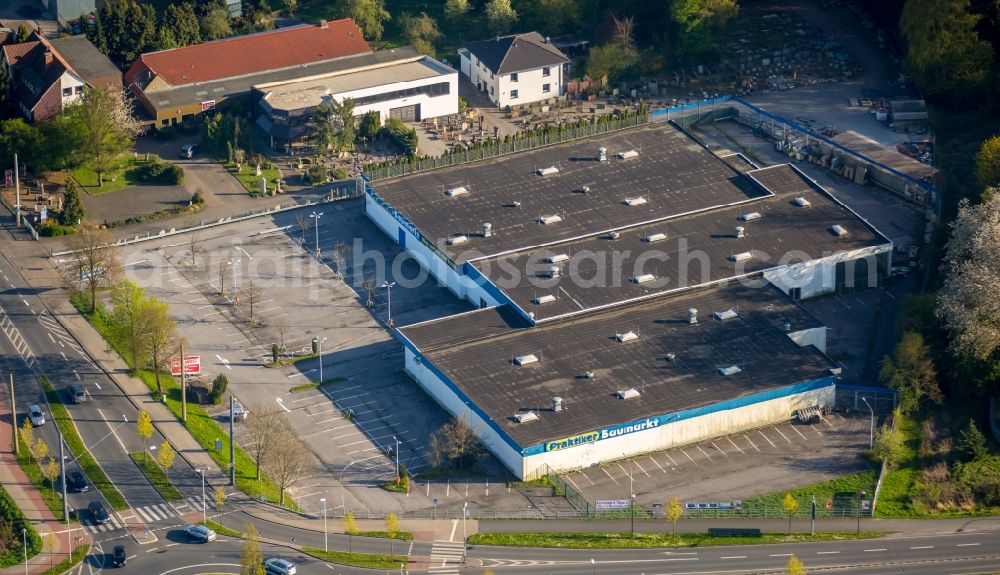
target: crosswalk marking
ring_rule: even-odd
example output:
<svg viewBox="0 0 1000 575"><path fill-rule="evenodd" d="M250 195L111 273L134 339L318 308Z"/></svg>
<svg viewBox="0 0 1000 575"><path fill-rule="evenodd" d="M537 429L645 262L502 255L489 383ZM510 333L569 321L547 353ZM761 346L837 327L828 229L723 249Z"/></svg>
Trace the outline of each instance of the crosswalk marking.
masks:
<svg viewBox="0 0 1000 575"><path fill-rule="evenodd" d="M431 550L431 567L427 570L435 575L455 575L459 574L459 567L465 555L465 542L439 541L434 541Z"/></svg>

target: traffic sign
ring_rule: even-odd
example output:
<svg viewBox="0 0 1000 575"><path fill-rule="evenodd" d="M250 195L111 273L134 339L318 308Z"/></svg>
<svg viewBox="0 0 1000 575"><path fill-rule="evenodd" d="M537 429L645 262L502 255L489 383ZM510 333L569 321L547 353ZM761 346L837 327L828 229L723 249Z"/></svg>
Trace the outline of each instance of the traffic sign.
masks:
<svg viewBox="0 0 1000 575"><path fill-rule="evenodd" d="M596 500L595 508L599 510L616 509L625 509L629 508L630 500L626 499L622 500Z"/></svg>
<svg viewBox="0 0 1000 575"><path fill-rule="evenodd" d="M201 372L201 360L200 356L185 356L184 361L184 375L199 375ZM180 358L175 356L176 357L171 357L171 375L180 377L181 373Z"/></svg>

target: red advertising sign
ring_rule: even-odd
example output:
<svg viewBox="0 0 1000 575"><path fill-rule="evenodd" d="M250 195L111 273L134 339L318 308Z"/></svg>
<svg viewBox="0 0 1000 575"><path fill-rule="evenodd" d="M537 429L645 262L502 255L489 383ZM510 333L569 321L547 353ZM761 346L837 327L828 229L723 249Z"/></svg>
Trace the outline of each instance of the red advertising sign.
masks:
<svg viewBox="0 0 1000 575"><path fill-rule="evenodd" d="M6 187L12 187L13 185L13 170L9 169L5 170L5 183Z"/></svg>
<svg viewBox="0 0 1000 575"><path fill-rule="evenodd" d="M204 112L215 108L216 100L210 100L206 101L201 101L201 111Z"/></svg>
<svg viewBox="0 0 1000 575"><path fill-rule="evenodd" d="M184 359L184 375L199 375L201 372L201 360L200 356L186 356ZM171 375L176 376L181 376L181 363L179 357L171 357Z"/></svg>

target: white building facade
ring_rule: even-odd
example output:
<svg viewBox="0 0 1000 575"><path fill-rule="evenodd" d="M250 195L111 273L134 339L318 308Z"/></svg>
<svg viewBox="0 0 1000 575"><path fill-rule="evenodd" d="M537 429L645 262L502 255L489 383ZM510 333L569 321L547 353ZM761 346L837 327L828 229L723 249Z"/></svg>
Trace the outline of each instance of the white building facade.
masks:
<svg viewBox="0 0 1000 575"><path fill-rule="evenodd" d="M473 43L459 50L460 69L476 89L487 96L497 108L513 107L558 97L564 94L564 65L570 60L545 38L535 32Z"/></svg>

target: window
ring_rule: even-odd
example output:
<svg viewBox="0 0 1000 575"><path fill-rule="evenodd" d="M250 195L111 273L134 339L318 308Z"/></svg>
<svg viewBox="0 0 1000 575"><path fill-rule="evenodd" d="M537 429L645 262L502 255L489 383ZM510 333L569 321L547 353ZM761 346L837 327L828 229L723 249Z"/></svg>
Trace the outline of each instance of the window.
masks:
<svg viewBox="0 0 1000 575"><path fill-rule="evenodd" d="M168 126L170 121L169 119L164 119L161 121L161 125L166 126Z"/></svg>
<svg viewBox="0 0 1000 575"><path fill-rule="evenodd" d="M518 74L516 73L512 73L510 76L511 83L512 82L518 82Z"/></svg>
<svg viewBox="0 0 1000 575"><path fill-rule="evenodd" d="M80 85L75 87L75 94L82 94L84 90L84 86Z"/></svg>
<svg viewBox="0 0 1000 575"><path fill-rule="evenodd" d="M67 88L63 88L62 95L63 93L63 97L68 97L73 95L73 89L74 88L71 87Z"/></svg>
<svg viewBox="0 0 1000 575"><path fill-rule="evenodd" d="M545 93L549 93L551 90L551 84L543 84L542 87L542 92Z"/></svg>
<svg viewBox="0 0 1000 575"><path fill-rule="evenodd" d="M510 98L513 99L517 99L518 97L518 90L512 90L510 94Z"/></svg>
<svg viewBox="0 0 1000 575"><path fill-rule="evenodd" d="M551 71L550 67L543 67L542 70L542 76L544 77L548 77L551 75Z"/></svg>
<svg viewBox="0 0 1000 575"><path fill-rule="evenodd" d="M489 91L492 96L494 93L494 88L492 85L489 87Z"/></svg>

